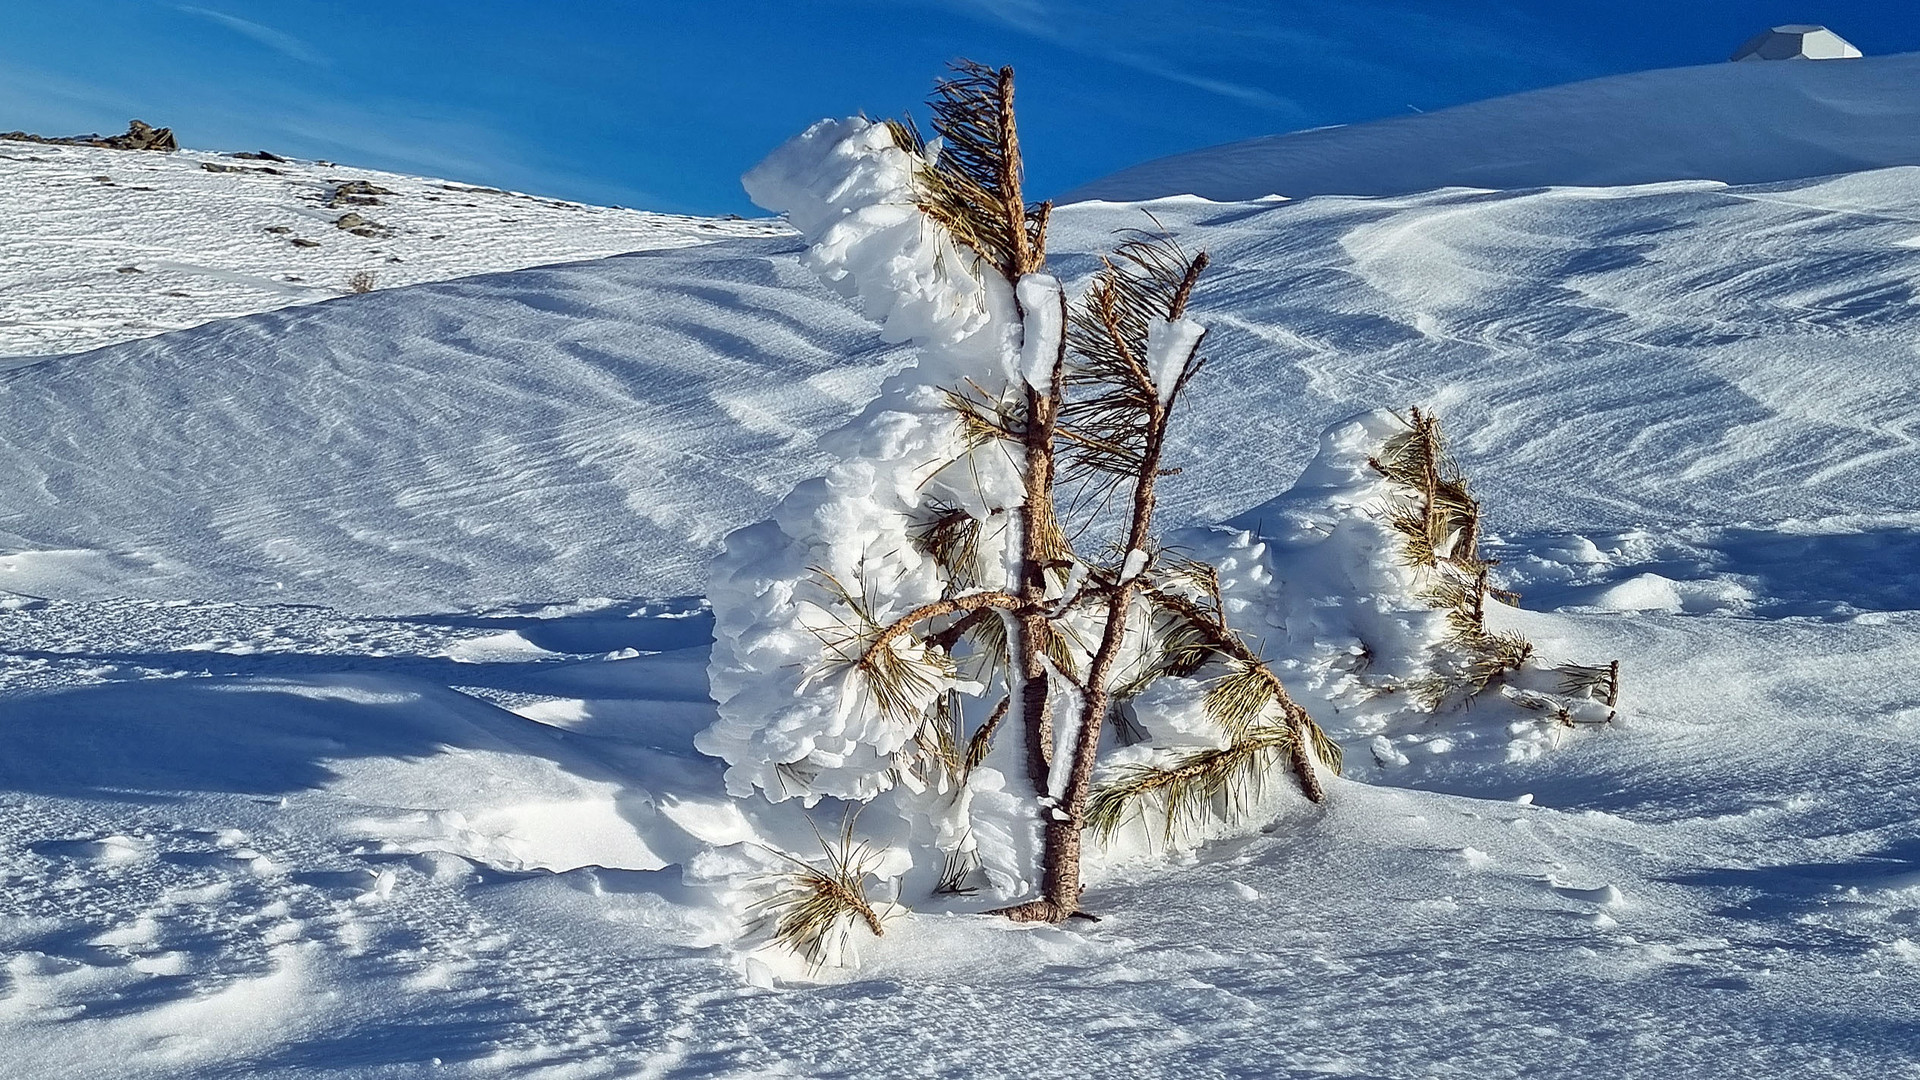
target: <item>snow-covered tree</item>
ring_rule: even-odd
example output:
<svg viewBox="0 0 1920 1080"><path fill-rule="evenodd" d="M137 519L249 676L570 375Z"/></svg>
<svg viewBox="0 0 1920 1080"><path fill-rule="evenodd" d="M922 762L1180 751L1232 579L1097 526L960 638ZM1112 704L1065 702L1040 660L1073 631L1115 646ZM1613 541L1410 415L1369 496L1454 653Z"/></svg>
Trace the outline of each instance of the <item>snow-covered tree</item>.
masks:
<svg viewBox="0 0 1920 1080"><path fill-rule="evenodd" d="M717 635L710 674L720 716L697 744L725 761L735 795L889 804L893 815L864 814L861 827L901 853L891 872L901 893L987 890L1014 919L1058 922L1079 912L1082 832L1149 798L1169 817L1228 809L1283 762L1310 798L1325 798L1319 770L1338 767L1338 751L1231 625L1213 567L1163 551L1153 529L1157 485L1168 473L1167 434L1201 360L1205 328L1187 310L1208 260L1163 237L1136 236L1111 254L1084 294L1071 299L1046 269L1049 204L1024 201L1011 69L960 63L931 100L932 139L909 124L853 118L814 124L745 177L750 195L803 233L809 264L918 356L830 446L838 460L825 476L796 487L768 521L732 534L710 585ZM1098 800L1094 781L1103 757L1148 737L1122 706L1149 698L1170 715L1194 710L1204 721L1171 729L1170 762L1136 763ZM1121 514L1068 513L1068 508L1124 506Z"/></svg>

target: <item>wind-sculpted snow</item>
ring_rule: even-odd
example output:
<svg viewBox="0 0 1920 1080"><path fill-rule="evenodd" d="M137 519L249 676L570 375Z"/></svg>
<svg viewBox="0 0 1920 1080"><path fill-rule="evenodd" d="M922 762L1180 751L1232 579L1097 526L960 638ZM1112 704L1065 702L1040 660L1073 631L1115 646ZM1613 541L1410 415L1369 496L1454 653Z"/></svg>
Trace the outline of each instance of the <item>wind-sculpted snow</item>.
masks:
<svg viewBox="0 0 1920 1080"><path fill-rule="evenodd" d="M7 491L10 586L23 592L294 599L390 611L453 605L475 597L569 597L591 592L682 594L701 583L712 543L806 472L817 437L841 424L897 362L852 313L822 296L789 254L791 240L741 241L693 259L672 251L374 294L242 319L25 367L4 377L8 408L0 423L0 489Z"/></svg>
<svg viewBox="0 0 1920 1080"><path fill-rule="evenodd" d="M1400 195L1448 187L1499 189L1573 185L1606 186L1702 178L1746 185L1920 163L1920 107L1909 91L1920 74L1920 53L1845 61L1727 64L1640 72L1542 89L1410 116L1263 137L1179 154L1136 165L1068 192L1062 200L1134 201L1186 194L1222 200L1329 195Z"/></svg>
<svg viewBox="0 0 1920 1080"><path fill-rule="evenodd" d="M1920 476L1920 390L1910 377L1920 309L1912 300L1920 275L1920 169L1896 169L1809 183L1737 188L1705 183L1510 193L1439 193L1395 199L1318 199L1299 204L1226 204L1165 199L1150 208L1183 242L1210 249L1215 265L1194 306L1216 328L1205 350L1212 361L1182 424L1178 461L1195 467L1165 486L1168 498L1190 519L1220 521L1266 501L1295 477L1323 427L1359 409L1426 403L1445 416L1474 480L1501 493L1488 507L1501 530L1556 531L1572 520L1598 526L1891 517L1911 523ZM1058 247L1082 251L1140 212L1075 207L1060 215Z"/></svg>
<svg viewBox="0 0 1920 1080"><path fill-rule="evenodd" d="M1497 582L1524 595L1503 618L1550 656L1623 662L1622 723L1599 733L1509 732L1489 709L1374 734L1293 670L1282 673L1343 738L1353 772L1316 815L1278 784L1271 832L1221 841L1175 861L1138 853L1093 867L1085 904L1104 921L1036 929L921 911L855 941L862 968L811 972L759 949L743 911L784 851L818 850L792 806L726 798L721 764L692 745L718 716L705 675L712 622L701 600L635 600L689 589L725 531L765 517L795 479L824 471L820 438L863 409L905 357L799 264L797 240L753 240L394 290L230 321L13 369L0 391L0 946L0 1074L53 1077L766 1075L1439 1075L1899 1076L1912 1065L1920 952L1920 615L1920 394L1914 383L1920 170L1735 189L1712 183L1234 204L1165 199L1149 208L1183 243L1215 258L1196 305L1211 360L1182 413L1163 488L1166 522L1249 529L1241 580L1262 588L1313 552L1295 485L1328 424L1381 406L1436 408L1486 513ZM1076 206L1057 215L1052 250L1090 253L1145 219L1138 208ZM1253 559L1251 544L1301 531L1296 559ZM1308 648L1250 620L1259 648ZM1055 257L1070 290L1092 259Z"/></svg>

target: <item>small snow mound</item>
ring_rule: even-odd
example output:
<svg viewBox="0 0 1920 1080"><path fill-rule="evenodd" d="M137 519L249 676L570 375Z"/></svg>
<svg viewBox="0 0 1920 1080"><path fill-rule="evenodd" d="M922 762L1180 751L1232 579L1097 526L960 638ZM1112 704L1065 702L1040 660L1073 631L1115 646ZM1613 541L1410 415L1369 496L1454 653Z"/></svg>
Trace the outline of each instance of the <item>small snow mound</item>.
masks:
<svg viewBox="0 0 1920 1080"><path fill-rule="evenodd" d="M1656 573L1643 573L1604 591L1595 598L1593 606L1607 610L1624 611L1652 611L1678 613L1686 609L1677 582Z"/></svg>

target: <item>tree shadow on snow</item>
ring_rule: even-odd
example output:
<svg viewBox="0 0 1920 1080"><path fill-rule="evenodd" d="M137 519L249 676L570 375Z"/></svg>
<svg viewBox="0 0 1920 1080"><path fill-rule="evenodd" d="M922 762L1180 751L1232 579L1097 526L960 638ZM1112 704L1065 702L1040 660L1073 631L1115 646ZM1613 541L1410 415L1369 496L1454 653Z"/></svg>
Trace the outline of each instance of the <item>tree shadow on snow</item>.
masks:
<svg viewBox="0 0 1920 1080"><path fill-rule="evenodd" d="M134 792L211 793L275 796L316 788L337 777L334 762L370 758L421 760L455 749L489 750L542 758L584 778L620 783L664 769L684 774L693 733L710 721L713 706L706 698L705 647L625 659L593 661L550 659L468 663L447 658L342 656L329 654L227 654L194 650L148 653L68 653L24 649L15 656L145 669L157 676L0 700L0 789L52 795L111 798ZM454 686L485 688L563 700L564 725L540 723L459 691Z"/></svg>
<svg viewBox="0 0 1920 1080"><path fill-rule="evenodd" d="M157 679L97 686L0 702L0 735L10 751L0 757L0 788L50 795L93 796L127 792L217 792L270 796L315 788L336 777L328 761L372 757L422 759L455 748L510 748L559 760L566 756L553 733L528 720L459 693L414 678L350 673L300 678Z"/></svg>

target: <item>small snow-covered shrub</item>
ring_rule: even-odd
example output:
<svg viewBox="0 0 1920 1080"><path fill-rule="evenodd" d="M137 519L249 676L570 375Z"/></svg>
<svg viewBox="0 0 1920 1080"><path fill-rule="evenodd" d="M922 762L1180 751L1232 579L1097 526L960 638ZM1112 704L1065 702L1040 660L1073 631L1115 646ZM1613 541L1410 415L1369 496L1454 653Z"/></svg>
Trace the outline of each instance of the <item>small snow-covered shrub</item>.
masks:
<svg viewBox="0 0 1920 1080"><path fill-rule="evenodd" d="M1333 745L1230 626L1205 566L1163 552L1152 523L1168 430L1200 362L1205 329L1187 311L1208 259L1163 237L1137 236L1112 253L1088 290L1074 299L1045 268L1049 205L1024 202L1011 73L963 63L932 99L933 139L907 124L851 119L817 123L745 177L755 201L784 213L809 241L808 261L824 279L860 301L888 340L913 343L919 356L838 439L839 465L786 497L773 519L731 535L710 586L717 627L710 682L721 714L697 745L727 761L730 789L811 804L825 798L888 805L895 825L867 827L910 854L899 896L983 892L1016 919L1059 921L1079 911L1082 836L1102 754L1127 738L1111 721L1120 704L1155 690L1199 711L1186 745L1237 751L1220 795L1253 781L1278 755L1313 800L1325 797L1319 770L1338 763ZM1130 509L1117 533L1091 544L1087 521L1061 521L1067 487L1087 506L1110 496Z"/></svg>
<svg viewBox="0 0 1920 1080"><path fill-rule="evenodd" d="M1491 563L1481 553L1481 503L1469 493L1466 477L1447 452L1437 417L1416 407L1382 446L1367 464L1391 484L1385 517L1402 539L1405 561L1417 571L1419 596L1447 617L1447 638L1436 650L1434 670L1409 687L1430 710L1438 710L1451 699L1471 699L1497 686L1515 691L1513 699L1527 709L1548 709L1566 724L1609 721L1618 698L1619 663L1599 668L1571 664L1558 667L1557 695L1524 688L1513 678L1533 661L1534 645L1519 633L1490 629L1485 614L1488 599L1517 602L1518 597L1495 587L1490 580ZM1609 715L1599 719L1579 702L1604 701Z"/></svg>
<svg viewBox="0 0 1920 1080"><path fill-rule="evenodd" d="M1319 451L1290 491L1241 516L1243 525L1182 530L1169 541L1219 567L1218 588L1273 669L1287 674L1300 700L1326 723L1336 715L1341 738L1370 737L1395 729L1444 730L1445 721L1473 712L1486 722L1499 720L1498 702L1514 721L1538 713L1566 726L1606 723L1617 709L1619 665L1545 664L1532 642L1498 615L1520 598L1499 588L1481 548L1481 506L1448 453L1436 417L1416 408L1403 417L1381 409L1334 425L1324 434Z"/></svg>
<svg viewBox="0 0 1920 1080"><path fill-rule="evenodd" d="M695 745L726 762L729 792L812 808L826 800L867 808L826 865L799 862L771 901L775 936L818 964L853 926L881 927L864 894L870 879L907 904L944 896L1020 920L1057 922L1081 913L1083 842L1118 850L1191 842L1294 799L1323 801L1343 754L1321 723L1358 717L1367 736L1418 705L1420 714L1499 685L1523 708L1551 700L1520 676L1533 658L1524 638L1488 627L1483 608L1493 589L1478 547L1478 510L1429 417L1374 413L1335 427L1295 491L1259 511L1275 529L1191 529L1163 539L1154 526L1158 484L1179 471L1167 458L1168 433L1202 363L1207 328L1189 310L1210 261L1162 234L1129 236L1075 296L1046 270L1049 204L1024 202L1011 70L962 63L932 98L931 139L909 123L828 119L794 138L744 177L750 195L803 233L808 265L918 355L856 420L828 440L837 464L792 490L770 519L729 535L708 590L717 623L709 676L719 715ZM1075 507L1124 507L1117 523Z"/></svg>

